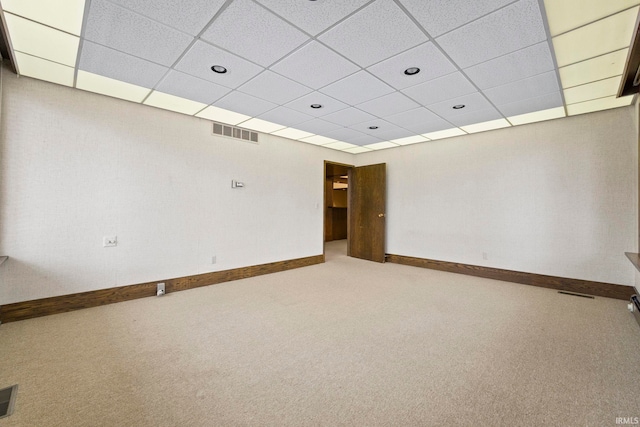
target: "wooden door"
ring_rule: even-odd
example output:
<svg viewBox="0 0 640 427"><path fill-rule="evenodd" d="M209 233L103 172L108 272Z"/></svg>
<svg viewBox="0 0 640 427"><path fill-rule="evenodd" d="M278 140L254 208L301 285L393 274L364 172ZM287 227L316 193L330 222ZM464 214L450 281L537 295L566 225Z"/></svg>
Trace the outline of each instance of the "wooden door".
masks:
<svg viewBox="0 0 640 427"><path fill-rule="evenodd" d="M349 172L349 194L348 255L355 257L378 262L384 262L385 258L386 190L386 164L378 164L351 168Z"/></svg>

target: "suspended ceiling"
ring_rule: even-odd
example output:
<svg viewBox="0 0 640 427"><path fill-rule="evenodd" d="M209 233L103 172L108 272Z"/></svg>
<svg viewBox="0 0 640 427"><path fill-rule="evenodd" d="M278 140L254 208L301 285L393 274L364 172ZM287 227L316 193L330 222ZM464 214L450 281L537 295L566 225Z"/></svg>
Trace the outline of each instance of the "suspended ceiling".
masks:
<svg viewBox="0 0 640 427"><path fill-rule="evenodd" d="M19 74L114 97L352 153L358 153L631 105L633 96L616 98L635 27L640 0L281 0L0 0L12 62ZM224 66L226 73L214 73L212 66ZM405 74L409 68L420 68L418 74Z"/></svg>

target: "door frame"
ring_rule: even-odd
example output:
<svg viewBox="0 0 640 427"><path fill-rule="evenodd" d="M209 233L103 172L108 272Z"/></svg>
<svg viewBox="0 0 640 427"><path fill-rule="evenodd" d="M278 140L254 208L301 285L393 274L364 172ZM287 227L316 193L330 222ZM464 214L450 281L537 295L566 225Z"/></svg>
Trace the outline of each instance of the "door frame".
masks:
<svg viewBox="0 0 640 427"><path fill-rule="evenodd" d="M327 192L326 184L327 170L328 165L333 165L346 168L347 172L356 166L327 160L324 160L323 175L322 186L323 184L323 196L322 203L323 211L322 209L323 217L322 232L323 254L323 260L325 260L325 242L326 244L325 236L326 224L327 208L326 204ZM349 238L350 209L347 207L347 243ZM351 185L348 182L347 193L347 200L351 199L350 198ZM347 245L348 248L348 242Z"/></svg>

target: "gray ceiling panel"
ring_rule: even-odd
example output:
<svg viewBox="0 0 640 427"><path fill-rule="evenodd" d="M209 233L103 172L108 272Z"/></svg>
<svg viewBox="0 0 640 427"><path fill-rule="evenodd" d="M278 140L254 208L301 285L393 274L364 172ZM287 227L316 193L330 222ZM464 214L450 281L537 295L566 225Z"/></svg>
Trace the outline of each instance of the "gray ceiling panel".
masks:
<svg viewBox="0 0 640 427"><path fill-rule="evenodd" d="M157 87L159 91L203 103L210 104L217 100L231 91L230 89L202 79L197 78L180 72L172 70L162 81Z"/></svg>
<svg viewBox="0 0 640 427"><path fill-rule="evenodd" d="M347 108L347 105L333 98L318 92L312 92L286 104L286 106L293 109L316 117L320 117ZM313 104L319 104L323 107L317 109L309 107Z"/></svg>
<svg viewBox="0 0 640 427"><path fill-rule="evenodd" d="M393 92L393 93L374 99L358 105L357 108L379 117L383 117L392 115L418 107L418 104L404 95L398 92Z"/></svg>
<svg viewBox="0 0 640 427"><path fill-rule="evenodd" d="M279 124L291 127L295 127L297 124L311 120L313 117L311 116L286 107L278 107L259 116L258 118Z"/></svg>
<svg viewBox="0 0 640 427"><path fill-rule="evenodd" d="M457 126L463 126L480 123L488 121L496 120L502 118L502 114L492 107L489 108L473 111L466 113L454 118L450 119L451 122Z"/></svg>
<svg viewBox="0 0 640 427"><path fill-rule="evenodd" d="M361 131L367 134L380 139L384 141L385 140L397 139L415 135L412 131L400 127L380 119L370 121L349 127L352 129ZM377 129L369 129L370 126L377 126Z"/></svg>
<svg viewBox="0 0 640 427"><path fill-rule="evenodd" d="M391 123L414 132L414 134L422 134L439 130L451 128L452 125L424 107L420 107L403 113L384 118Z"/></svg>
<svg viewBox="0 0 640 427"><path fill-rule="evenodd" d="M521 0L515 3L440 37L436 40L450 56L460 67L465 68L529 46L546 40L546 33L538 3L538 0Z"/></svg>
<svg viewBox="0 0 640 427"><path fill-rule="evenodd" d="M239 90L248 94L279 104L284 104L292 100L311 92L311 89L270 71L267 70L248 82L241 86Z"/></svg>
<svg viewBox="0 0 640 427"><path fill-rule="evenodd" d="M369 136L363 132L348 128L339 128L326 133L325 136L345 142L353 143L350 141L356 140L363 139L368 137L370 141L380 142L381 140L378 138ZM372 143L370 142L362 142L362 144L367 143Z"/></svg>
<svg viewBox="0 0 640 427"><path fill-rule="evenodd" d="M384 140L375 137L370 135L365 135L357 138L353 138L348 141L346 142L348 142L355 145L363 146L384 142Z"/></svg>
<svg viewBox="0 0 640 427"><path fill-rule="evenodd" d="M218 48L201 41L197 41L175 67L176 69L197 77L202 78L227 87L236 88L243 84L263 71L263 68ZM223 74L214 73L211 69L212 65L221 65L227 68L227 73Z"/></svg>
<svg viewBox="0 0 640 427"><path fill-rule="evenodd" d="M499 105L496 107L507 117L515 116L532 112L554 108L563 106L562 97L560 92L556 92L532 98L521 100L509 104Z"/></svg>
<svg viewBox="0 0 640 427"><path fill-rule="evenodd" d="M84 41L80 58L79 69L132 84L148 88L153 88L167 72L169 69L154 63L135 57L126 54L88 41Z"/></svg>
<svg viewBox="0 0 640 427"><path fill-rule="evenodd" d="M491 104L483 95L478 92L477 92L448 100L428 106L428 109L435 113L446 120L453 122L453 119L471 112L489 109L493 109ZM465 107L461 109L452 109L456 105L464 105Z"/></svg>
<svg viewBox="0 0 640 427"><path fill-rule="evenodd" d="M215 106L250 116L257 116L275 108L277 104L237 91L232 92L215 103Z"/></svg>
<svg viewBox="0 0 640 427"><path fill-rule="evenodd" d="M381 96L393 92L394 89L365 71L361 71L332 84L319 91L351 105L355 105Z"/></svg>
<svg viewBox="0 0 640 427"><path fill-rule="evenodd" d="M428 38L392 0L378 0L368 6L322 35L319 39L340 53L350 58L362 67L366 67L395 55L428 40Z"/></svg>
<svg viewBox="0 0 640 427"><path fill-rule="evenodd" d="M203 39L265 67L275 62L307 41L309 37L300 31L269 11L249 0L237 0L230 4L202 35Z"/></svg>
<svg viewBox="0 0 640 427"><path fill-rule="evenodd" d="M460 0L399 0L407 9L428 32L433 37L437 37L445 33L513 2L515 0L484 0L480 1Z"/></svg>
<svg viewBox="0 0 640 427"><path fill-rule="evenodd" d="M367 70L378 77L385 82L397 89L402 89L422 83L453 72L457 70L455 66L446 57L432 42L428 42L409 50L370 67ZM407 75L403 72L410 67L417 67L421 70L418 74L412 75Z"/></svg>
<svg viewBox="0 0 640 427"><path fill-rule="evenodd" d="M408 96L424 105L434 104L444 100L453 98L478 91L461 72L457 72L403 90L402 92Z"/></svg>
<svg viewBox="0 0 640 427"><path fill-rule="evenodd" d="M92 0L86 26L85 35L86 39L111 48L166 66L171 66L189 45L193 41L193 37L142 16L105 0Z"/></svg>
<svg viewBox="0 0 640 427"><path fill-rule="evenodd" d="M305 131L324 136L328 136L328 133L334 130L341 128L340 126L330 122L320 119L316 118L309 121L301 123L296 125L295 128Z"/></svg>
<svg viewBox="0 0 640 427"><path fill-rule="evenodd" d="M270 69L295 81L315 89L318 89L344 77L354 73L361 68L317 42L313 41L298 50L280 62L270 68Z"/></svg>
<svg viewBox="0 0 640 427"><path fill-rule="evenodd" d="M323 116L323 119L346 127L356 124L375 119L374 116L356 108L347 108L337 112Z"/></svg>
<svg viewBox="0 0 640 427"><path fill-rule="evenodd" d="M262 0L256 0L261 4L269 8L274 12L308 33L315 36L368 2L370 0L351 0L347 1L341 0L304 1Z"/></svg>
<svg viewBox="0 0 640 427"><path fill-rule="evenodd" d="M215 14L225 2L225 0L182 0L178 2L173 0L110 0L113 2L121 5L150 18L191 35L195 36L201 32Z"/></svg>
<svg viewBox="0 0 640 427"><path fill-rule="evenodd" d="M502 85L549 71L554 69L554 65L548 42L546 41L534 45L463 70L467 76L482 90Z"/></svg>
<svg viewBox="0 0 640 427"><path fill-rule="evenodd" d="M550 71L536 76L521 80L501 86L485 90L484 93L494 104L501 105L516 102L520 100L531 98L541 95L558 91L559 87L555 71Z"/></svg>

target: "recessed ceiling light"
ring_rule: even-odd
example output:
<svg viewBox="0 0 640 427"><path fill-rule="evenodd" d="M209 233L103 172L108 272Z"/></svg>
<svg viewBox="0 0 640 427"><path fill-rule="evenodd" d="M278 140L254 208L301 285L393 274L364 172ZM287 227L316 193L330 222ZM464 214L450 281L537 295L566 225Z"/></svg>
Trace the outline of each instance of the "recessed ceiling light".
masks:
<svg viewBox="0 0 640 427"><path fill-rule="evenodd" d="M404 72L405 75L414 75L419 73L420 72L420 68L416 67L409 67L411 68L407 68Z"/></svg>
<svg viewBox="0 0 640 427"><path fill-rule="evenodd" d="M369 126L368 129L374 130L380 128L377 126Z"/></svg>
<svg viewBox="0 0 640 427"><path fill-rule="evenodd" d="M321 104L311 104L310 107L314 109L319 109L323 107Z"/></svg>
<svg viewBox="0 0 640 427"><path fill-rule="evenodd" d="M457 104L459 105L455 105L451 108L458 110L458 109L462 109L466 107L465 106L464 104Z"/></svg>
<svg viewBox="0 0 640 427"><path fill-rule="evenodd" d="M227 71L227 69L223 66L217 65L215 65L211 67L211 70L217 73L222 74L226 73Z"/></svg>

